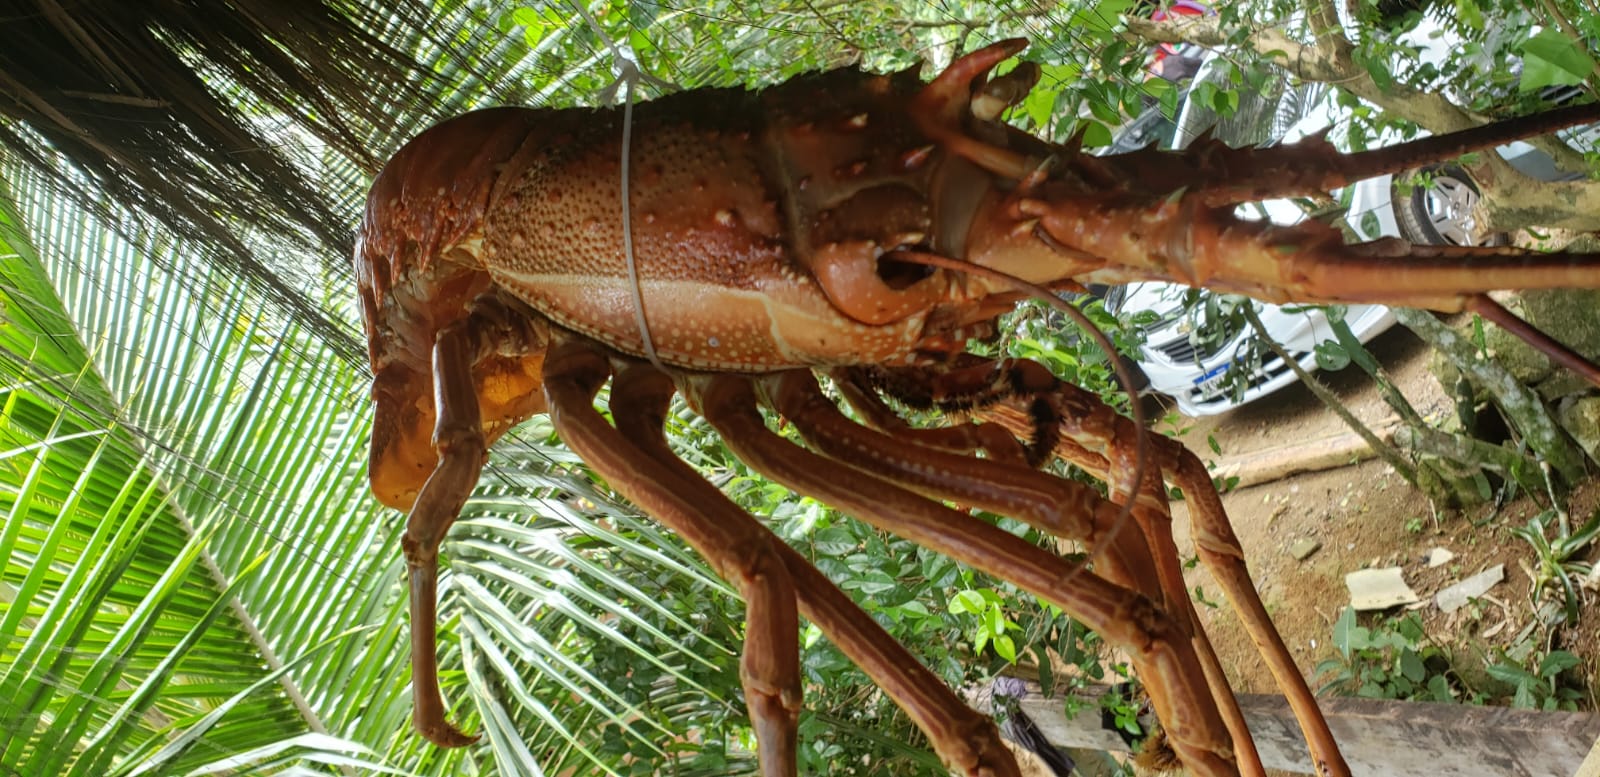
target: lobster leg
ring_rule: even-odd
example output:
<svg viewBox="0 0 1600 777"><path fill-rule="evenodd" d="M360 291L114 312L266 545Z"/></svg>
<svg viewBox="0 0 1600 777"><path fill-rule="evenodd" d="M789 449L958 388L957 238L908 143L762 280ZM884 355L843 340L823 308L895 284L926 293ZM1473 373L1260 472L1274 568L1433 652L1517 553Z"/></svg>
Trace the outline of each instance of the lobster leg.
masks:
<svg viewBox="0 0 1600 777"><path fill-rule="evenodd" d="M1140 475L1138 428L1128 421L1123 443L1099 457L1099 468L1084 468L1107 483L1112 502L1125 505L1140 529L1139 538L1129 537L1122 542L1140 542L1153 562L1154 575L1141 571L1136 580L1120 579L1113 573L1112 580L1139 589L1164 604L1186 625L1218 709L1235 742L1242 772L1257 775L1265 773L1247 724L1220 663L1194 609L1183 576L1171 528L1170 511L1159 470L1153 469ZM1060 429L1077 430L1088 424L1104 423L1106 418L1124 421L1093 395L1059 380L1041 364L1023 359L983 363L937 375L932 379L931 394L936 401L955 396L970 404L991 403L1008 394L1030 400L1028 415L1034 426L1035 449L1042 443L1061 448ZM1114 538L1123 516L1119 509L1113 517L1098 513L1096 532ZM1048 423L1053 429L1039 428Z"/></svg>
<svg viewBox="0 0 1600 777"><path fill-rule="evenodd" d="M988 406L1008 397L1030 400L1027 413L1010 406L1001 407L1005 423L983 424L972 422L931 429L912 429L885 409L862 413L871 424L904 442L960 452L976 450L976 438L993 439L1000 429L1011 446L1019 445L1011 435L1031 436L1030 455L1042 446L1044 456L1055 455L1080 466L1109 483L1112 470L1106 459L1083 448L1076 441L1060 438L1061 410L1049 401L1059 382L1040 366L1028 361L999 363L986 360L948 373L932 374L923 369L864 372L842 371L839 385L853 388L842 392L854 406L881 406L881 400L858 384L864 380L881 384L883 389L914 405L960 412ZM1124 515L1120 508L1093 510L1094 524L1081 537L1062 533L1062 528L1023 513L1018 515L1037 528L1085 542L1096 549L1097 564L1114 583L1138 590L1183 611L1214 700L1233 738L1242 773L1259 775L1263 770L1242 713L1188 597L1170 533L1170 515L1159 479L1153 471L1129 508L1144 536L1138 551L1152 562L1132 569L1124 564L1105 565L1105 542L1139 543L1140 537L1116 535ZM1127 485L1113 483L1113 495L1126 501ZM961 471L984 465L968 463Z"/></svg>
<svg viewBox="0 0 1600 777"><path fill-rule="evenodd" d="M1228 599L1289 702L1306 738L1317 775L1348 775L1349 769L1304 677L1294 662L1281 636L1274 627L1249 574L1242 549L1232 529L1216 489L1200 460L1192 453L1174 444L1181 452L1171 464L1163 467L1188 500L1198 554L1224 590Z"/></svg>
<svg viewBox="0 0 1600 777"><path fill-rule="evenodd" d="M841 590L795 550L773 537L772 542L793 578L801 614L814 623L895 702L929 738L936 752L954 772L972 777L1013 777L1018 774L1016 763L1002 743L993 721L971 710L953 692L846 596ZM640 365L626 369L612 393L617 429L629 443L656 461L666 475L674 477L674 489L706 511L709 519L720 524L746 523L758 527L751 517L679 459L666 445L661 423L671 391L658 379L634 379L633 371L654 371ZM618 407L614 398L626 389L627 403Z"/></svg>
<svg viewBox="0 0 1600 777"><path fill-rule="evenodd" d="M1512 333L1559 365L1572 370L1595 385L1600 386L1600 368L1581 354L1521 319L1487 295L1477 295L1466 300L1466 309Z"/></svg>
<svg viewBox="0 0 1600 777"><path fill-rule="evenodd" d="M1182 490L1188 501L1197 551L1223 589L1228 600L1288 700L1305 735L1319 775L1346 775L1349 770L1304 678L1272 623L1245 565L1244 554L1204 465L1192 452L1170 439L1151 436L1156 461L1165 477ZM1064 382L1057 391L1064 408L1060 429L1066 438L1057 447L1058 455L1097 476L1106 476L1113 468L1111 461L1131 455L1132 422L1119 416L1090 393ZM983 412L983 416L1020 433L1032 428L1032 419L1016 408L1003 403ZM1171 543L1169 526L1166 541Z"/></svg>
<svg viewBox="0 0 1600 777"><path fill-rule="evenodd" d="M1187 624L1208 683L1239 750L1242 770L1248 773L1261 775L1265 773L1246 722L1222 666L1193 606L1183 575L1173 534L1170 508L1159 468L1143 470L1142 482L1135 484L1134 479L1142 469L1136 459L1139 454L1137 444L1126 444L1115 449L1118 455L1106 457L1107 467L1103 470L1088 470L1108 484L1110 499L1129 505L1131 513L1156 562L1158 583L1168 607L1181 611ZM1316 722L1324 726L1318 710ZM1333 773L1318 772L1325 776Z"/></svg>
<svg viewBox="0 0 1600 777"><path fill-rule="evenodd" d="M912 428L849 370L838 370L833 373L834 383L840 393L855 411L872 427L909 440L920 446L959 453L984 452L990 460L1015 465L1027 465L1027 453L1015 437L998 425L962 424L929 428Z"/></svg>
<svg viewBox="0 0 1600 777"><path fill-rule="evenodd" d="M1188 629L1215 702L1232 737L1242 772L1253 775L1265 774L1241 712L1205 634L1199 627L1178 566L1175 549L1161 553L1171 547L1169 527L1164 545L1155 527L1169 521L1158 478L1146 480L1155 486L1153 501L1160 518L1149 518L1150 492L1146 490L1133 510L1145 535L1119 532L1124 512L1117 503L1104 500L1088 486L1023 467L927 449L917 435L877 432L848 421L819 390L814 381L786 377L776 391L776 406L818 452L928 495L1015 517L1056 536L1085 542L1095 552L1096 568L1109 580L1165 604ZM939 430L906 430L918 432L985 429L985 425L964 424ZM987 365L962 372L1003 373ZM913 445L914 455L906 455L905 443ZM995 433L1003 430L997 425L988 425Z"/></svg>
<svg viewBox="0 0 1600 777"><path fill-rule="evenodd" d="M1587 103L1501 120L1455 132L1423 137L1412 141L1351 153L1341 153L1321 136L1282 146L1233 148L1215 139L1196 140L1180 154L1147 149L1113 157L1074 156L1064 162L1107 188L1137 186L1146 191L1176 191L1184 189L1200 192L1206 205L1221 206L1278 198L1322 195L1355 182L1388 173L1454 161L1471 152L1486 151L1515 140L1546 134L1570 127L1600 121L1600 104Z"/></svg>
<svg viewBox="0 0 1600 777"><path fill-rule="evenodd" d="M1009 240L1029 231L1040 244L1052 247L1059 259L1020 269L1024 281L1052 283L1065 276L1108 283L1160 280L1237 293L1272 302L1332 303L1355 302L1424 308L1444 312L1470 310L1493 319L1546 355L1600 387L1600 367L1511 315L1485 295L1489 291L1600 287L1600 254L1561 251L1548 253L1502 248L1409 245L1395 238L1347 246L1339 232L1315 220L1288 227L1246 222L1204 204L1204 193L1177 193L1153 203L1134 196L1115 201L1069 192L1054 184L1041 187L1040 196L1020 195L999 206L993 218L1014 228L995 231ZM1098 257L1103 269L1081 273L1083 256ZM979 256L992 250L995 243L974 248Z"/></svg>
<svg viewBox="0 0 1600 777"><path fill-rule="evenodd" d="M612 399L613 411L624 426L612 427L592 406L595 394L612 371L607 358L581 343L567 342L552 349L544 364L545 389L554 424L563 441L622 493L681 536L709 561L721 576L736 586L747 605L748 632L741 660L741 678L760 749L761 770L766 777L788 777L796 774L797 732L801 695L798 655L798 618L793 584L777 538L740 511L730 520L718 520L709 514L702 499L686 497L681 478L629 441L645 426L660 428L662 410L672 391L670 379L654 370L630 370L617 378Z"/></svg>
<svg viewBox="0 0 1600 777"><path fill-rule="evenodd" d="M757 408L756 396L749 380L726 376L696 377L691 384L703 413L741 459L773 479L799 491L812 494L879 527L986 572L1007 579L1063 608L1107 639L1131 651L1152 682L1154 704L1184 762L1201 775L1237 775L1227 733L1196 682L1197 661L1182 629L1144 596L1111 583L995 527L866 473L811 453L769 432ZM802 373L783 373L764 382L801 378Z"/></svg>
<svg viewBox="0 0 1600 777"><path fill-rule="evenodd" d="M466 735L447 721L437 675L436 640L438 547L450 525L454 522L479 478L486 450L471 368L479 348L475 318L461 319L438 333L433 350L433 372L437 414L433 438L439 461L415 500L402 540L409 581L414 709L413 724L418 733L441 747L461 747L476 741L477 737Z"/></svg>
<svg viewBox="0 0 1600 777"><path fill-rule="evenodd" d="M1320 137L1288 147L1300 153L1291 164L1267 162L1268 157L1285 158L1280 149L1231 149L1216 141L1209 151L1216 163L1201 169L1195 183L1207 191L1209 204L1220 205L1257 201L1264 199L1320 194L1387 173L1455 160L1467 153L1492 149L1510 142L1600 120L1600 103L1587 103L1492 122L1452 133L1428 136L1405 143L1346 154L1342 154Z"/></svg>

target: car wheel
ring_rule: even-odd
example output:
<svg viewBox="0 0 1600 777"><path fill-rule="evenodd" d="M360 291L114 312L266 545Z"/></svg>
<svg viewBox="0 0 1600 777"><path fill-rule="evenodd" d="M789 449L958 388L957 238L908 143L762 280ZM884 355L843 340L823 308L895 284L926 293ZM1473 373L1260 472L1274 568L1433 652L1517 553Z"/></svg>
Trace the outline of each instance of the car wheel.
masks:
<svg viewBox="0 0 1600 777"><path fill-rule="evenodd" d="M1454 164L1420 170L1432 181L1431 186L1412 186L1407 194L1397 185L1393 200L1396 218L1403 237L1414 243L1440 245L1482 246L1503 245L1508 242L1504 233L1490 233L1479 212L1480 192L1466 171Z"/></svg>

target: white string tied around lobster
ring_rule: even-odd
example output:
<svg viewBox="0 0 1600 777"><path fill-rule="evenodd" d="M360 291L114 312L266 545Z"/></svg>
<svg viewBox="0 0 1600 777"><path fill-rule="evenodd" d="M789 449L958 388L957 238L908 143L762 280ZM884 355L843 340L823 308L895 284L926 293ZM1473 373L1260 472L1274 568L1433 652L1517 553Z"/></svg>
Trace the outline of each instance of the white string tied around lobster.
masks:
<svg viewBox="0 0 1600 777"><path fill-rule="evenodd" d="M599 39L611 52L613 59L612 69L616 78L599 93L599 101L606 105L614 105L619 87L623 90L623 119L620 155L620 207L625 264L632 293L635 320L640 332L644 355L658 371L666 369L655 348L648 325L633 243L630 196L630 175L632 124L635 86L642 80L664 91L674 91L675 86L646 72L639 66L636 55L626 42L618 43L609 37L580 0L575 0L573 4Z"/></svg>

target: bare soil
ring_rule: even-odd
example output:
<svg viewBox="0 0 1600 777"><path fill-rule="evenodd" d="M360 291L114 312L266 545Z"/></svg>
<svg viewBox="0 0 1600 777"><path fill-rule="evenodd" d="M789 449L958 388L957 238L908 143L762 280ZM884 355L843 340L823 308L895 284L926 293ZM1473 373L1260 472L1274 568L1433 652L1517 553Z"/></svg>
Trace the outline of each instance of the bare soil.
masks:
<svg viewBox="0 0 1600 777"><path fill-rule="evenodd" d="M1495 685L1482 668L1527 632L1545 649L1562 648L1575 652L1584 663L1562 679L1585 693L1585 707L1595 709L1593 690L1600 649L1600 615L1587 606L1578 625L1553 633L1533 625L1537 606L1530 598L1533 548L1509 532L1546 507L1548 496L1522 497L1497 509L1486 507L1462 513L1436 513L1425 498L1380 460L1371 460L1240 488L1224 495L1224 504L1239 536L1261 596L1300 667L1309 675L1316 663L1333 656L1332 627L1350 598L1343 575L1363 568L1398 566L1423 603L1413 606L1430 638L1451 656L1451 669L1467 685L1495 695ZM1253 404L1210 419L1172 418L1167 422L1183 432L1179 438L1209 464L1220 466L1299 441L1308 446L1348 434L1350 430L1303 386L1298 385ZM1419 412L1430 420L1453 412L1450 401L1427 370L1428 350L1406 330L1395 328L1369 345ZM1241 692L1274 692L1274 682L1229 607L1199 607L1219 654ZM1392 416L1369 379L1353 367L1319 377L1368 425L1380 425ZM1507 578L1478 603L1447 615L1432 603L1432 595L1442 588L1502 562ZM1600 483L1591 480L1570 499L1572 519L1581 524L1600 502ZM1207 571L1198 566L1189 573L1190 587L1198 586L1207 600L1221 603L1221 592ZM1185 557L1192 553L1184 504L1176 502L1173 511L1179 546ZM1290 546L1304 537L1320 543L1320 549L1301 562L1290 555ZM1435 547L1455 553L1453 561L1428 569L1424 557ZM1380 615L1365 615L1361 623L1371 625ZM1212 450L1207 436L1214 438L1221 455ZM1403 615L1401 607L1384 614Z"/></svg>

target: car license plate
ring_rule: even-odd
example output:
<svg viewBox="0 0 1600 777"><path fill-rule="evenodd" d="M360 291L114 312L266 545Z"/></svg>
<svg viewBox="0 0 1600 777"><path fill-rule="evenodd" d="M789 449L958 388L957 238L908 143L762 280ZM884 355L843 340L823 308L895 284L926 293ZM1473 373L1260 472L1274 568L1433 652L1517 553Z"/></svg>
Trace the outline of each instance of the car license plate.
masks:
<svg viewBox="0 0 1600 777"><path fill-rule="evenodd" d="M1228 370L1232 366L1231 363L1225 363L1207 371L1194 381L1196 393L1203 399L1212 399L1224 393L1224 379Z"/></svg>

